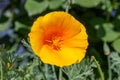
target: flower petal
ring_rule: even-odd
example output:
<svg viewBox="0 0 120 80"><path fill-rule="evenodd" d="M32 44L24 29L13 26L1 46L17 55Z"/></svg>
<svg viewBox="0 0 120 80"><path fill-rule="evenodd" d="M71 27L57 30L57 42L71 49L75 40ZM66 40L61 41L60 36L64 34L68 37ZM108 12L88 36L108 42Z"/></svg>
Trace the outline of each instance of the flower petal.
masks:
<svg viewBox="0 0 120 80"><path fill-rule="evenodd" d="M41 60L45 63L51 64L54 65L63 65L63 62L59 60L62 60L59 54L58 55L58 51L53 50L50 46L44 45L41 49L38 55L36 56L39 56Z"/></svg>
<svg viewBox="0 0 120 80"><path fill-rule="evenodd" d="M43 19L42 15L41 17L38 17L37 19L33 24L31 28L31 31L34 32L38 31L38 33L40 29L41 30L42 29L42 25L41 24Z"/></svg>
<svg viewBox="0 0 120 80"><path fill-rule="evenodd" d="M80 62L84 57L85 55L86 50L85 50L78 48L73 48L65 46L64 45L61 49L61 51L59 53L61 56L63 60L64 65L62 66L66 66Z"/></svg>
<svg viewBox="0 0 120 80"><path fill-rule="evenodd" d="M30 39L30 43L34 52L36 53L34 54L38 54L43 44L42 42L43 36L43 30L39 27L41 27L40 22L42 21L42 17L39 17L34 23L31 29L31 31L28 35Z"/></svg>
<svg viewBox="0 0 120 80"><path fill-rule="evenodd" d="M64 45L71 47L75 47L77 48L86 49L88 46L88 37L86 33L86 31L84 27L85 26L81 26L81 32L78 34L69 39L64 40L63 44L64 42Z"/></svg>
<svg viewBox="0 0 120 80"><path fill-rule="evenodd" d="M79 27L83 25L79 22L72 16L66 12L58 11L55 12L49 13L48 14L44 16L42 26L44 26L44 30L47 32L60 31L61 34L64 34L65 38L64 36L63 38L67 39L77 34L81 31L81 27Z"/></svg>
<svg viewBox="0 0 120 80"><path fill-rule="evenodd" d="M84 58L85 54L86 53L82 53L83 51L81 49L77 48L73 48L65 47L65 46L60 49L62 50L57 51L53 49L48 46L43 46L38 56L39 56L44 63L46 63L58 66L63 67L64 66L68 66L75 63L79 62Z"/></svg>

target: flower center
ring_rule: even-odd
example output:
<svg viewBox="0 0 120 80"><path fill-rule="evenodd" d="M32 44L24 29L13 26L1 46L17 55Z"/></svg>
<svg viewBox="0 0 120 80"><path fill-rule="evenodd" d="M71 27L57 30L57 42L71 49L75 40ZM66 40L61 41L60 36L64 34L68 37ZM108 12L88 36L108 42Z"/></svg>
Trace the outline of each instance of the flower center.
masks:
<svg viewBox="0 0 120 80"><path fill-rule="evenodd" d="M55 39L51 40L46 40L44 41L48 44L47 45L51 46L54 50L60 50L61 46L61 41L63 40L58 39Z"/></svg>
<svg viewBox="0 0 120 80"><path fill-rule="evenodd" d="M55 50L60 50L62 43L63 40L61 40L61 36L57 34L53 34L48 36L47 34L47 36L44 40L44 44L46 44L53 48Z"/></svg>
<svg viewBox="0 0 120 80"><path fill-rule="evenodd" d="M58 39L54 39L52 42L52 45L53 49L58 50L60 50L62 44L61 43L62 40Z"/></svg>

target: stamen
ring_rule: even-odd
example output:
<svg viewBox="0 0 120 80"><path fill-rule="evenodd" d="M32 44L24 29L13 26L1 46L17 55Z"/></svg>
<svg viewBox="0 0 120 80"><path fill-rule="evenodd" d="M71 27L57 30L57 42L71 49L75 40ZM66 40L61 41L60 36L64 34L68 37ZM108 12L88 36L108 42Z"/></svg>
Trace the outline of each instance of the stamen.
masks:
<svg viewBox="0 0 120 80"><path fill-rule="evenodd" d="M55 39L51 40L45 40L45 43L50 46L55 50L60 50L61 46L61 41L63 40L58 39Z"/></svg>

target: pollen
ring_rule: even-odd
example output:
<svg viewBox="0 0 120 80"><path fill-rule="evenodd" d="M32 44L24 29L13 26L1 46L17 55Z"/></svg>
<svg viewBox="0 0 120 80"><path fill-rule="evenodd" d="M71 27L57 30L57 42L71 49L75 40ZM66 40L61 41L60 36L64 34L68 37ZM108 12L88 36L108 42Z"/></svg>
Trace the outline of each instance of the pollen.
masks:
<svg viewBox="0 0 120 80"><path fill-rule="evenodd" d="M60 50L62 44L61 41L63 40L57 39L56 39L52 41L53 44L52 45L53 49L58 50Z"/></svg>
<svg viewBox="0 0 120 80"><path fill-rule="evenodd" d="M49 46L53 49L56 50L60 50L60 49L62 45L62 43L63 39L62 41L59 37L55 37L51 39L46 39L45 42L45 44Z"/></svg>

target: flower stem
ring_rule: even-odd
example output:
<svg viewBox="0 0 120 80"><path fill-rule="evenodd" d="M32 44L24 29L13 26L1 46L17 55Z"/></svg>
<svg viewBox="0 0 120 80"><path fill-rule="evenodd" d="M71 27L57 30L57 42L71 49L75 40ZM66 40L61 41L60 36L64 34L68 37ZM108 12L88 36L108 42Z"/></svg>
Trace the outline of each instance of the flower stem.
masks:
<svg viewBox="0 0 120 80"><path fill-rule="evenodd" d="M49 65L45 64L45 72L47 76L48 74L48 66Z"/></svg>
<svg viewBox="0 0 120 80"><path fill-rule="evenodd" d="M52 64L53 76L54 74L54 79L57 80L57 77L55 72L55 68Z"/></svg>
<svg viewBox="0 0 120 80"><path fill-rule="evenodd" d="M69 10L71 1L69 0L65 0L67 1L67 5L65 11L68 12Z"/></svg>
<svg viewBox="0 0 120 80"><path fill-rule="evenodd" d="M93 59L96 65L101 78L101 80L104 80L104 75L100 66L94 56L92 56Z"/></svg>
<svg viewBox="0 0 120 80"><path fill-rule="evenodd" d="M108 67L109 79L107 80L112 80L112 73L110 67L111 63L110 65L110 59L109 55L107 56L108 62Z"/></svg>
<svg viewBox="0 0 120 80"><path fill-rule="evenodd" d="M3 72L2 69L3 71L2 66L2 60L0 61L1 69L1 80L3 80Z"/></svg>
<svg viewBox="0 0 120 80"><path fill-rule="evenodd" d="M43 70L40 62L39 63L39 68L43 75L44 80L48 80L47 79Z"/></svg>
<svg viewBox="0 0 120 80"><path fill-rule="evenodd" d="M59 80L62 80L62 68L59 68Z"/></svg>
<svg viewBox="0 0 120 80"><path fill-rule="evenodd" d="M110 12L106 11L107 15L106 13L106 21L109 22L110 18Z"/></svg>

